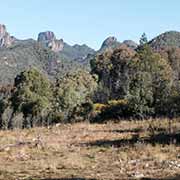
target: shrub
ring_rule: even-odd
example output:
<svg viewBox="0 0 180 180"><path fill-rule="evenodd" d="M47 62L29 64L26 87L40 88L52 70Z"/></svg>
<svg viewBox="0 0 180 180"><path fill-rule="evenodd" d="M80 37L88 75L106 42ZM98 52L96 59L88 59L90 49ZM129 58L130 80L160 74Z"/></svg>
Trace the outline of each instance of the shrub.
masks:
<svg viewBox="0 0 180 180"><path fill-rule="evenodd" d="M92 112L93 112L93 106L92 102L87 102L85 103L84 103L79 106L75 107L71 117L70 116L70 120L71 122L75 122L86 121L84 120L88 121L90 120Z"/></svg>
<svg viewBox="0 0 180 180"><path fill-rule="evenodd" d="M99 103L95 103L97 104L94 104L93 109L94 107L94 112L96 113L100 113L106 109L108 105L103 104Z"/></svg>
<svg viewBox="0 0 180 180"><path fill-rule="evenodd" d="M106 104L95 104L94 107L94 116L95 116L93 120L91 121L96 122L103 122L103 121L116 119L116 120L124 118L126 118L130 115L128 111L128 104L127 100L123 99L119 99L121 100L112 100L110 101Z"/></svg>

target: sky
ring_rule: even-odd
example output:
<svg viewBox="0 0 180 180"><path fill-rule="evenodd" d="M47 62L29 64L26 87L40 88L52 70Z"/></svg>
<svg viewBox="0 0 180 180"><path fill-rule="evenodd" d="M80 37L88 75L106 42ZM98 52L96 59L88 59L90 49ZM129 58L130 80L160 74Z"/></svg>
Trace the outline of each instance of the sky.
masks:
<svg viewBox="0 0 180 180"><path fill-rule="evenodd" d="M37 39L38 33L40 32L49 30L54 32L57 38L63 38L66 43L73 44L86 44L96 49L99 49L103 41L110 36L115 36L120 41L130 39L137 42L144 31L147 35L149 39L151 39L161 33L166 31L173 30L180 31L180 0L6 0L1 1L0 20L0 24L5 24L9 33L19 39L23 39L30 38Z"/></svg>

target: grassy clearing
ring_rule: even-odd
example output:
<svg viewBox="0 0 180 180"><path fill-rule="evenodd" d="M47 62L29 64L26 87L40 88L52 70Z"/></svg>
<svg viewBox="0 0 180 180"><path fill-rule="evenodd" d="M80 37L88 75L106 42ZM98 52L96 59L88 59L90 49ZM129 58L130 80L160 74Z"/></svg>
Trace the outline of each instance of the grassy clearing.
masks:
<svg viewBox="0 0 180 180"><path fill-rule="evenodd" d="M168 129L168 119L157 119L159 120L137 121L123 121L119 123L95 124L81 123L70 125L63 125L46 128L37 128L26 130L0 131L0 180L81 180L111 180L152 178L153 180L164 179L180 179L180 120L177 119L172 121L171 136L165 133ZM36 144L37 138L42 143ZM23 142L32 142L27 144ZM152 126L149 124L155 124Z"/></svg>

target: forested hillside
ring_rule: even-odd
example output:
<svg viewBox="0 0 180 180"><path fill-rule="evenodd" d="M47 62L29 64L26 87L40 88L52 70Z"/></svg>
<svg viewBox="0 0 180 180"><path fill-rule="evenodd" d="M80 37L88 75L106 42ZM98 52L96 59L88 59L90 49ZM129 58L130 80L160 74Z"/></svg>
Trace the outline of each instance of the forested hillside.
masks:
<svg viewBox="0 0 180 180"><path fill-rule="evenodd" d="M1 128L5 129L17 127L21 128L80 121L88 120L92 122L102 122L115 119L143 119L151 117L178 117L180 113L179 103L180 95L180 86L179 82L180 76L180 50L178 42L179 33L175 32L167 32L148 42L146 35L143 34L138 45L132 41L128 40L121 43L114 37L107 38L103 43L101 48L96 52L92 50L85 45L81 46L79 45L69 46L61 40L57 40L53 32L48 31L39 34L38 41L32 40L14 40L10 46L0 48L0 58L1 62L0 67L1 98L0 103L0 124ZM81 59L82 55L85 59Z"/></svg>

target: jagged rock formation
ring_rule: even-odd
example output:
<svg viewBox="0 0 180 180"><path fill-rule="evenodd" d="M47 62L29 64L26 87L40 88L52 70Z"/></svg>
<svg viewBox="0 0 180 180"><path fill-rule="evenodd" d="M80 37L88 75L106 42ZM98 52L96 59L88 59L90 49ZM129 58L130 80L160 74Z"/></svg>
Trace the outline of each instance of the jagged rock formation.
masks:
<svg viewBox="0 0 180 180"><path fill-rule="evenodd" d="M102 44L101 48L97 51L96 51L84 44L82 45L70 45L63 41L63 39L57 39L55 35L52 31L47 31L39 33L37 41L32 39L20 40L13 37L7 32L5 25L0 25L0 84L7 84L13 82L15 76L20 72L31 66L35 66L52 77L56 74L66 74L66 72L73 71L72 69L76 70L77 68L81 68L90 69L90 60L94 58L98 54L100 54L107 50L113 50L124 45L125 45L132 50L134 50L137 48L138 44L130 40L125 40L124 42L120 42L114 37L108 37ZM179 58L179 54L180 42L180 32L174 31L170 31L162 34L150 41L149 43L152 48L156 50L166 49L170 47L174 47L178 48L177 53L173 53ZM174 54L165 51L165 57L167 53ZM174 65L173 70L175 66L177 65ZM177 72L179 73L179 69ZM179 75L176 76L179 77Z"/></svg>
<svg viewBox="0 0 180 180"><path fill-rule="evenodd" d="M77 45L71 46L61 40L63 39L58 40L54 34L54 33L50 31L39 33L38 41L32 39L20 40L15 38L11 36L7 33L5 25L0 25L0 84L2 85L13 84L16 75L25 70L33 66L37 68L42 72L48 75L48 77L52 80L57 76L64 76L66 73L75 71L80 68L83 69L87 67L80 61L90 53L94 53L94 50L85 45Z"/></svg>
<svg viewBox="0 0 180 180"><path fill-rule="evenodd" d="M68 60L76 61L80 62L84 60L88 55L89 54L94 54L95 52L94 50L86 45L77 45L72 46L64 42L63 39L58 40L53 32L49 31L45 31L47 32L43 32L39 33L38 38L38 42L45 46L46 47L50 48L53 51L59 53L61 59Z"/></svg>
<svg viewBox="0 0 180 180"><path fill-rule="evenodd" d="M113 46L115 42L116 44L117 42L117 38L112 36L110 37L109 37L106 39L104 41L102 45L102 47L107 46Z"/></svg>
<svg viewBox="0 0 180 180"><path fill-rule="evenodd" d="M59 52L63 50L64 46L64 44L63 39L57 40L55 35L54 33L50 31L45 31L47 32L43 32L39 33L38 38L38 42L39 42L44 45L44 46L49 48L55 52Z"/></svg>
<svg viewBox="0 0 180 180"><path fill-rule="evenodd" d="M15 38L11 36L10 35L7 31L6 28L6 26L2 24L0 24L0 48L5 47L10 47L13 43L15 40Z"/></svg>
<svg viewBox="0 0 180 180"><path fill-rule="evenodd" d="M131 40L126 40L122 42L122 43L118 41L116 37L112 36L108 37L107 40L106 38L102 44L100 49L94 53L93 54L89 54L84 62L86 62L87 65L89 65L91 60L95 58L98 54L101 54L106 51L112 51L116 49L124 47L126 48L130 48L131 50L135 50L138 46L138 44Z"/></svg>
<svg viewBox="0 0 180 180"><path fill-rule="evenodd" d="M108 37L107 40L106 38L102 45L99 51L99 53L101 53L108 49L114 49L120 46L121 44L122 43L118 42L116 37L110 36L112 37Z"/></svg>
<svg viewBox="0 0 180 180"><path fill-rule="evenodd" d="M110 37L109 37L106 39L105 40L102 44L102 45L99 51L97 52L100 53L101 53L105 51L106 50L112 50L117 48L121 46L122 45L126 45L128 48L135 49L137 48L138 44L131 40L126 40L122 42L122 43L118 41L116 37L112 36Z"/></svg>

